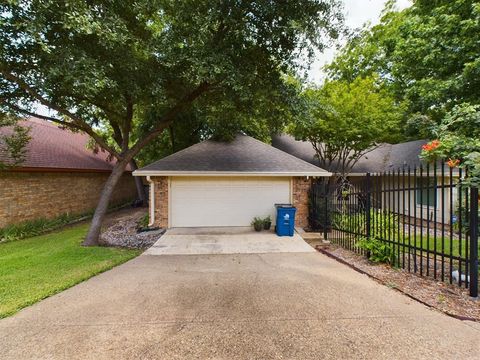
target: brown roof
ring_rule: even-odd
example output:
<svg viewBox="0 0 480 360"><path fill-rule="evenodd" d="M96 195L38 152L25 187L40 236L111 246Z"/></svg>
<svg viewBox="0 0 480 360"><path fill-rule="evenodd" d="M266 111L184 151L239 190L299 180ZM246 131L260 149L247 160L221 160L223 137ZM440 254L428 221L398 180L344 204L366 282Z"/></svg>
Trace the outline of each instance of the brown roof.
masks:
<svg viewBox="0 0 480 360"><path fill-rule="evenodd" d="M60 128L56 125L50 122L36 118L30 118L19 122L20 125L30 127L30 135L31 139L27 146L27 152L26 161L19 167L39 170L44 169L49 169L87 171L111 171L114 161L108 161L108 152L100 151L96 154L90 149L86 147L89 140L89 136L83 133L75 133L69 130ZM0 160L8 163L8 159L5 153L0 151ZM12 129L6 128L0 128L0 135L8 133Z"/></svg>

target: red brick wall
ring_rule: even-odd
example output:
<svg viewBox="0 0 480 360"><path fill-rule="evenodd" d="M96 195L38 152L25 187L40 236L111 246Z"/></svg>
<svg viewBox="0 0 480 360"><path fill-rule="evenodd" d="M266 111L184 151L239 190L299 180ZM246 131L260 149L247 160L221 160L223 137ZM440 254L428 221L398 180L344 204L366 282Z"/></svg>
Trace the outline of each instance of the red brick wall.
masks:
<svg viewBox="0 0 480 360"><path fill-rule="evenodd" d="M309 204L309 198L308 196L311 185L311 180L304 177L293 177L293 206L295 206L297 210L296 213L296 227L304 228L304 227L308 226Z"/></svg>
<svg viewBox="0 0 480 360"><path fill-rule="evenodd" d="M0 228L8 225L41 218L54 218L64 214L82 214L92 210L96 207L98 199L104 183L107 179L109 173L49 172L14 172L2 171L0 175ZM112 202L113 206L136 198L136 190L134 180L131 174L125 174L118 184L113 196Z"/></svg>
<svg viewBox="0 0 480 360"><path fill-rule="evenodd" d="M163 228L167 228L168 226L168 177L153 177L152 180L154 184L154 206L155 218L154 225ZM152 205L150 202L150 206Z"/></svg>

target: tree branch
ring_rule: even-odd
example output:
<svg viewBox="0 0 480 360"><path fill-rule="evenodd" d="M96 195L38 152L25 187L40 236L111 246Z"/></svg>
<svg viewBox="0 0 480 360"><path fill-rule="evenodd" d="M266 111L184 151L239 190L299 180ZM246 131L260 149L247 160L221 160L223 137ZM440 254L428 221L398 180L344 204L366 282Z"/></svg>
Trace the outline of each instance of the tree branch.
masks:
<svg viewBox="0 0 480 360"><path fill-rule="evenodd" d="M130 136L131 128L133 117L133 101L130 95L129 94L125 94L126 106L126 111L124 123L123 128L123 141L121 145L122 151L124 151L129 148L128 147Z"/></svg>
<svg viewBox="0 0 480 360"><path fill-rule="evenodd" d="M128 151L128 156L134 157L140 150L163 131L174 119L177 114L186 106L191 103L204 93L208 91L213 85L213 84L207 82L203 82L194 90L188 94L184 96L181 100L161 117L158 121L158 125L153 129L145 136L137 141L133 147Z"/></svg>
<svg viewBox="0 0 480 360"><path fill-rule="evenodd" d="M7 80L17 85L30 96L38 101L43 105L69 118L73 121L74 126L68 122L62 122L62 124L68 127L72 127L78 130L82 130L93 138L97 143L100 146L107 151L113 156L120 160L120 156L116 150L108 145L97 133L95 133L91 126L87 124L84 120L80 118L73 113L47 100L23 80L17 76L1 68L0 72L5 78Z"/></svg>

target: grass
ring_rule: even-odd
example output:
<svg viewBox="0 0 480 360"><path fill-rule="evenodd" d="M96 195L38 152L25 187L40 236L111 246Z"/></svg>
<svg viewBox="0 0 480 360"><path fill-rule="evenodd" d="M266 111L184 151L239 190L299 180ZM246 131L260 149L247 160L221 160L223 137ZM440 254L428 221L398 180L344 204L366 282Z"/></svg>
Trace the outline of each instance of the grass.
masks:
<svg viewBox="0 0 480 360"><path fill-rule="evenodd" d="M436 250L438 254L442 253L442 236L437 236L436 240L431 234L428 238L426 235L421 236L417 234L416 236L410 236L410 245L412 246L416 245L418 249L433 251L435 250L435 241L436 243ZM460 252L460 243L458 239L453 238L452 240L448 237L444 237L443 251L445 255L461 256L465 258L466 248L465 250L466 244L465 239L462 239L461 246L461 255ZM405 245L409 243L409 238L407 237L404 241ZM450 251L450 246L452 246L452 251ZM405 250L408 251L408 249Z"/></svg>
<svg viewBox="0 0 480 360"><path fill-rule="evenodd" d="M0 244L0 318L6 317L13 314L23 308L61 291L124 262L140 254L141 250L132 250L102 247L82 247L81 243L88 229L88 223L69 227L53 233Z"/></svg>

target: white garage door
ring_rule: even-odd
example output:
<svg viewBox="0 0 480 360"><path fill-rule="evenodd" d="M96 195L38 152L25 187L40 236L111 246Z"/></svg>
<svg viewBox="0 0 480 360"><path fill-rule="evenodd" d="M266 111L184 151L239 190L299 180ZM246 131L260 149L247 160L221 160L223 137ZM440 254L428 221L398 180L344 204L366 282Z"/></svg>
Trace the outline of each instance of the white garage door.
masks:
<svg viewBox="0 0 480 360"><path fill-rule="evenodd" d="M237 226L250 226L253 217L265 217L269 215L275 220L275 203L290 203L290 178L259 177L174 177L171 179L170 194L170 227Z"/></svg>

